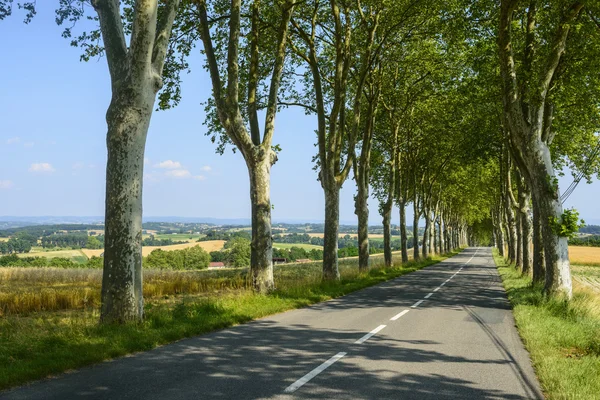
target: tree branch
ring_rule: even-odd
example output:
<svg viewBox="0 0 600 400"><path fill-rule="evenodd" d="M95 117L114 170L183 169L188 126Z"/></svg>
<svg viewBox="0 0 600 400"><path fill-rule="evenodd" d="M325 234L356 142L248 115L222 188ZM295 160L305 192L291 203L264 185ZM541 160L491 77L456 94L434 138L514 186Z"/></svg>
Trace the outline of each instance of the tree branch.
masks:
<svg viewBox="0 0 600 400"><path fill-rule="evenodd" d="M94 0L92 4L99 17L102 35L113 89L115 89L115 85L124 75L126 68L127 54L128 50L126 45L120 13L119 4L119 0Z"/></svg>
<svg viewBox="0 0 600 400"><path fill-rule="evenodd" d="M179 6L180 0L168 0L165 6L166 9L158 22L154 44L152 60L153 66L158 75L162 76L163 69L172 29L173 23Z"/></svg>
<svg viewBox="0 0 600 400"><path fill-rule="evenodd" d="M274 127L275 115L277 111L277 97L280 85L285 60L287 36L290 21L294 8L294 0L287 0L282 7L282 15L278 32L277 50L271 79L269 96L267 104L267 108L265 118L265 131L262 144L267 147L271 146L272 139L274 132Z"/></svg>
<svg viewBox="0 0 600 400"><path fill-rule="evenodd" d="M130 44L130 56L131 68L130 73L134 81L138 81L144 79L151 73L148 69L152 68L152 55L154 47L154 40L156 35L157 27L158 0L136 0L134 5L135 15L133 23Z"/></svg>

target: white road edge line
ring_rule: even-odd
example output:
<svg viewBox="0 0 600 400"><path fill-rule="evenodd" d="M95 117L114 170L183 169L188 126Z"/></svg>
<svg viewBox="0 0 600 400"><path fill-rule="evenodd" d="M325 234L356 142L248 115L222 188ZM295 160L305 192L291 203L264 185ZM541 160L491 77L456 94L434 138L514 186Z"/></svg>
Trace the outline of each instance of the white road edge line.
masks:
<svg viewBox="0 0 600 400"><path fill-rule="evenodd" d="M435 293L431 292L427 294L424 298L424 299L428 299L430 297Z"/></svg>
<svg viewBox="0 0 600 400"><path fill-rule="evenodd" d="M395 321L410 311L409 309L406 309L396 315L389 320L394 321Z"/></svg>
<svg viewBox="0 0 600 400"><path fill-rule="evenodd" d="M379 326L356 341L353 343L358 344L362 344L374 335L386 327L386 325L379 325Z"/></svg>
<svg viewBox="0 0 600 400"><path fill-rule="evenodd" d="M328 360L323 363L319 366L289 386L283 391L286 393L293 393L316 376L322 372L336 362L348 354L345 352L339 352Z"/></svg>
<svg viewBox="0 0 600 400"><path fill-rule="evenodd" d="M424 300L420 300L418 301L414 304L410 307L412 308L415 308L419 306L420 304L424 302Z"/></svg>
<svg viewBox="0 0 600 400"><path fill-rule="evenodd" d="M438 287L433 290L433 292L438 292L436 291L440 290L441 286Z"/></svg>

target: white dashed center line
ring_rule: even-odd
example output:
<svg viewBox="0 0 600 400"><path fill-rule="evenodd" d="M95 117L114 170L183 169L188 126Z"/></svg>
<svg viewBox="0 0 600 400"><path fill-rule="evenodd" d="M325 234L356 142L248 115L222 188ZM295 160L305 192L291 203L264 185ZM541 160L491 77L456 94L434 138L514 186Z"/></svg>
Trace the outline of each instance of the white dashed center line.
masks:
<svg viewBox="0 0 600 400"><path fill-rule="evenodd" d="M340 359L348 354L345 352L340 352L335 355L289 386L283 391L286 393L293 393L316 376L325 370ZM424 297L424 299L418 301L411 306L411 308L416 308L440 289L460 272L476 255L479 249L476 250L476 251L466 264L462 265L453 275ZM353 343L357 344L362 344L386 327L386 325L380 325ZM409 309L405 309L390 319L391 321L395 321L410 311Z"/></svg>
<svg viewBox="0 0 600 400"><path fill-rule="evenodd" d="M374 335L386 327L386 325L381 325L376 328L353 343L358 344L362 344Z"/></svg>
<svg viewBox="0 0 600 400"><path fill-rule="evenodd" d="M390 319L391 321L395 321L410 311L410 310L407 309L399 313Z"/></svg>
<svg viewBox="0 0 600 400"><path fill-rule="evenodd" d="M424 300L420 300L418 301L414 304L410 307L412 308L415 308L419 306L420 304L424 302Z"/></svg>
<svg viewBox="0 0 600 400"><path fill-rule="evenodd" d="M286 393L293 393L316 376L322 372L330 366L342 358L348 353L345 352L340 352L335 355L325 362L289 386L283 391Z"/></svg>

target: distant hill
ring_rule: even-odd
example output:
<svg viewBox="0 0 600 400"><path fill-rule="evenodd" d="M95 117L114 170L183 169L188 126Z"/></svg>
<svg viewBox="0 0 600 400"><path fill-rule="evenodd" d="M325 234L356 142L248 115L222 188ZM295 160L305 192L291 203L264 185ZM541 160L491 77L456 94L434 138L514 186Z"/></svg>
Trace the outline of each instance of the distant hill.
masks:
<svg viewBox="0 0 600 400"><path fill-rule="evenodd" d="M580 234L581 233L592 234L599 234L600 236L600 225L587 225L579 229Z"/></svg>

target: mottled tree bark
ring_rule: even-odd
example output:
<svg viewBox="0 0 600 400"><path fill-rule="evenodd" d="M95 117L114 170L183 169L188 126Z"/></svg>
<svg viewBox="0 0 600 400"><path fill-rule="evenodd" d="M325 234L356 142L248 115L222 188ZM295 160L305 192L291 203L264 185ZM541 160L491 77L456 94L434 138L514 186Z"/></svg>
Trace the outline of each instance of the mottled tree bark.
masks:
<svg viewBox="0 0 600 400"><path fill-rule="evenodd" d="M406 205L403 200L399 202L400 224L400 230L401 244L402 262L404 263L408 262L408 247L407 243L408 239L407 237L406 220Z"/></svg>
<svg viewBox="0 0 600 400"><path fill-rule="evenodd" d="M419 219L420 213L418 205L417 197L415 196L413 200L413 260L419 260L420 256L419 249L419 240L418 229Z"/></svg>
<svg viewBox="0 0 600 400"><path fill-rule="evenodd" d="M524 178L518 174L517 181L519 196L519 213L521 222L522 234L521 238L522 258L522 270L523 274L528 275L531 273L532 255L530 246L531 246L532 237L533 233L532 228L532 224L530 212L531 193Z"/></svg>
<svg viewBox="0 0 600 400"><path fill-rule="evenodd" d="M274 288L272 253L271 213L270 190L270 171L276 157L272 151L266 151L261 147L256 147L253 152L247 159L247 163L250 180L250 192L252 212L251 270L253 288L260 293L271 292Z"/></svg>
<svg viewBox="0 0 600 400"><path fill-rule="evenodd" d="M533 276L533 282L537 284L543 284L545 277L545 261L544 248L542 240L542 227L540 221L540 214L534 197L533 199L533 204L534 208L533 217Z"/></svg>
<svg viewBox="0 0 600 400"><path fill-rule="evenodd" d="M430 228L430 224L428 216L428 211L424 209L423 216L424 214L425 223L425 227L423 235L422 248L422 256L423 258L427 258L429 254L429 240L430 236L429 234Z"/></svg>
<svg viewBox="0 0 600 400"><path fill-rule="evenodd" d="M368 271L369 267L369 250L368 227L368 222L369 212L367 203L368 195L368 182L365 186L362 183L358 185L358 191L355 202L355 213L358 218L358 241L359 263L359 271L364 272ZM364 171L363 176L367 174Z"/></svg>
<svg viewBox="0 0 600 400"><path fill-rule="evenodd" d="M323 278L326 280L339 280L340 277L338 265L338 246L339 224L339 188L335 186L333 187L324 187L325 199L325 220L324 235Z"/></svg>
<svg viewBox="0 0 600 400"><path fill-rule="evenodd" d="M391 226L392 202L388 200L381 206L383 228L384 242L384 262L386 267L390 267L393 265L392 258L391 240L392 242Z"/></svg>
<svg viewBox="0 0 600 400"><path fill-rule="evenodd" d="M143 166L145 143L153 107L154 93L150 93L144 100L132 95L137 90L118 90L107 113L108 133L107 141L108 155L106 173L105 236L104 266L103 273L101 320L108 323L123 323L129 321L138 321L143 319L142 267L142 202Z"/></svg>

